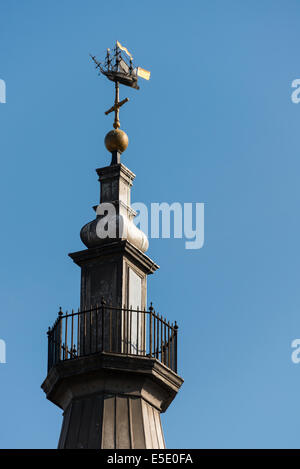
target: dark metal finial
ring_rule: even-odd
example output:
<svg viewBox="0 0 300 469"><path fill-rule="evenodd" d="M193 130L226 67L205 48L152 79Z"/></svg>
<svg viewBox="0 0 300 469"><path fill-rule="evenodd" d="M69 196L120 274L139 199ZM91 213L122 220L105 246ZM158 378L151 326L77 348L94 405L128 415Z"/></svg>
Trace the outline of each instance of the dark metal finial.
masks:
<svg viewBox="0 0 300 469"><path fill-rule="evenodd" d="M63 314L61 306L60 306L58 314L58 315L60 318Z"/></svg>
<svg viewBox="0 0 300 469"><path fill-rule="evenodd" d="M116 150L112 152L112 158L110 166L111 165L120 164L121 162L121 153L118 151Z"/></svg>
<svg viewBox="0 0 300 469"><path fill-rule="evenodd" d="M153 304L151 301L150 304L149 311L152 312L153 312L154 308L153 309Z"/></svg>
<svg viewBox="0 0 300 469"><path fill-rule="evenodd" d="M106 303L106 302L103 296L102 296L101 300L101 304L103 307Z"/></svg>

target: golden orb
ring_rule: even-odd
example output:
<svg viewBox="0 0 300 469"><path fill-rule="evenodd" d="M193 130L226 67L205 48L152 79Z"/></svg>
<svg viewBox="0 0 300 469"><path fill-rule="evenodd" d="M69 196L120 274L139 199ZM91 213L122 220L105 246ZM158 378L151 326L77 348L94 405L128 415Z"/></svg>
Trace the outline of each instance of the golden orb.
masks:
<svg viewBox="0 0 300 469"><path fill-rule="evenodd" d="M107 133L105 137L105 145L108 151L112 153L112 152L117 151L121 153L125 151L128 145L128 137L126 133L120 129L114 129Z"/></svg>

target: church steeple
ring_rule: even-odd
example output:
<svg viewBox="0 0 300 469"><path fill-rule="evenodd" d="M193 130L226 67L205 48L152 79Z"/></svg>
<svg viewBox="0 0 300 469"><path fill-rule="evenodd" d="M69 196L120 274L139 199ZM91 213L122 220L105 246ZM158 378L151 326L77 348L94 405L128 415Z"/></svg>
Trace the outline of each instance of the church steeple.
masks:
<svg viewBox="0 0 300 469"><path fill-rule="evenodd" d="M147 309L147 277L158 269L158 265L144 253L148 247L148 240L144 233L136 227L133 221L136 212L131 208L130 191L135 175L120 162L121 153L126 149L128 142L126 134L120 130L119 113L119 94L116 93L115 105L109 110L115 112L114 130L108 133L105 139L106 148L113 154L111 164L96 170L101 184L99 205L95 207L97 217L85 225L81 230L80 236L87 249L69 254L72 259L81 269L81 292L80 309L69 313L60 311L53 327L48 330L48 375L42 385L48 399L63 409L64 417L58 448L165 448L165 443L159 414L165 411L173 400L183 381L177 373L177 324L172 324L154 310L152 303ZM119 83L138 88L131 55L127 70L120 50L130 53L117 42L114 59L107 52L105 69L94 59L101 72L113 80L119 90Z"/></svg>

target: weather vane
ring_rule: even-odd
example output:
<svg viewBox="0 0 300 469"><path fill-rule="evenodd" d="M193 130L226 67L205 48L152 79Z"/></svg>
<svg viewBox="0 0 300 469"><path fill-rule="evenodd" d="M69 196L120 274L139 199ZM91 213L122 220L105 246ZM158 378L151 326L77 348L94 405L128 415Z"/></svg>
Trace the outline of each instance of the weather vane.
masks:
<svg viewBox="0 0 300 469"><path fill-rule="evenodd" d="M120 154L125 151L128 145L128 135L120 129L119 110L130 99L126 98L119 102L119 85L122 84L138 90L138 76L147 80L150 80L150 72L140 67L133 67L133 57L126 47L122 46L119 41L116 41L116 45L112 53L108 48L104 63L99 62L94 56L90 55L96 66L99 71L99 75L102 74L115 83L115 101L113 106L104 113L107 115L114 111L115 115L113 126L115 130L110 131L105 138L105 144L107 148L113 155L112 164L119 163L120 161Z"/></svg>

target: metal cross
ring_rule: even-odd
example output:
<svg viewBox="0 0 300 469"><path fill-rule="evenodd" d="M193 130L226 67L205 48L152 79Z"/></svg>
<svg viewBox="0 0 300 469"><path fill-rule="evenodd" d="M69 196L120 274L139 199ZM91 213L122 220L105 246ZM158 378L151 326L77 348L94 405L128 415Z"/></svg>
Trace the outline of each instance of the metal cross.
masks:
<svg viewBox="0 0 300 469"><path fill-rule="evenodd" d="M105 112L105 115L107 115L112 112L114 111L115 113L115 118L113 126L116 129L120 128L119 114L119 110L121 106L122 106L127 102L129 101L129 98L126 98L120 102L119 101L119 84L117 80L115 83L115 100L114 107L113 105L110 109Z"/></svg>

